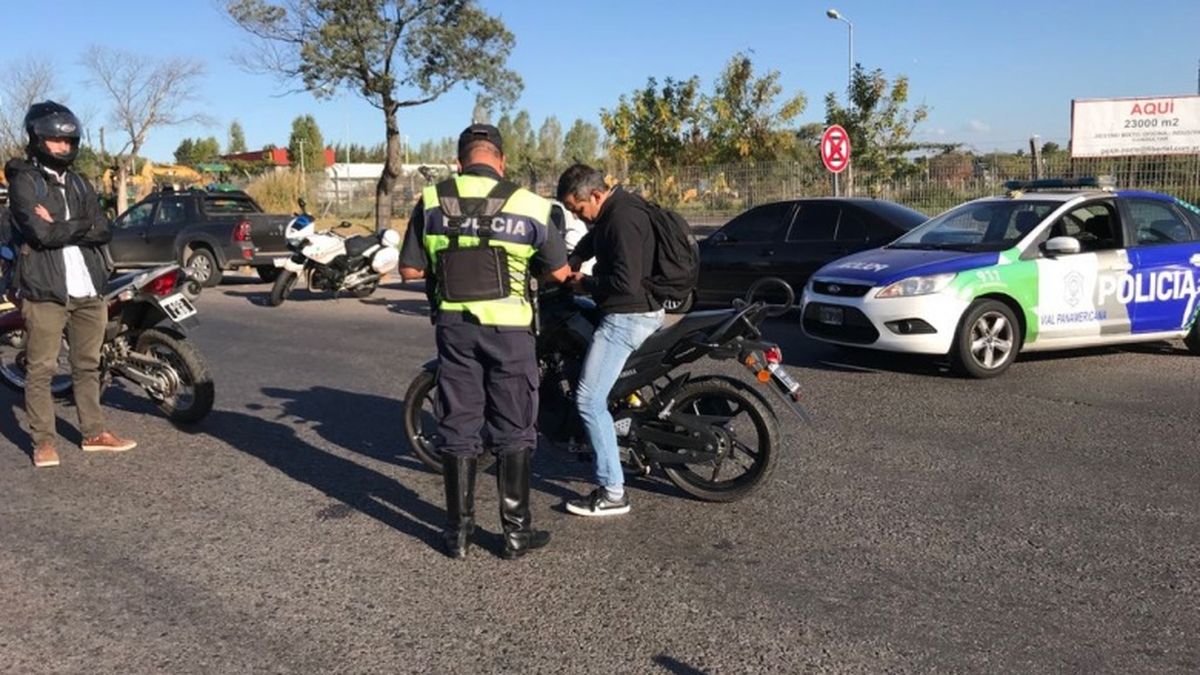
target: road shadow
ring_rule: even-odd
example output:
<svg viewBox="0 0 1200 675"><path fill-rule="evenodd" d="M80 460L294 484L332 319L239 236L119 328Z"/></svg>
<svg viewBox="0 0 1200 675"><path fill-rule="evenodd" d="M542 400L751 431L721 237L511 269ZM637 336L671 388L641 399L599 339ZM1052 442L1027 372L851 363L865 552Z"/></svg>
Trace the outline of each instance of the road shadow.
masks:
<svg viewBox="0 0 1200 675"><path fill-rule="evenodd" d="M435 473L415 456L403 428L404 400L352 392L319 386L304 390L294 390L279 388L263 388L262 394L281 403L282 417L290 417L302 423L307 422L322 439L345 450L405 468L431 474ZM577 463L574 456L551 449L542 444L534 455L530 489L564 500L580 496L563 483L591 480L591 464ZM494 467L487 472L494 474Z"/></svg>
<svg viewBox="0 0 1200 675"><path fill-rule="evenodd" d="M24 411L24 398L23 394L7 390L0 390L0 435L22 452L32 459L33 440L27 429L27 423L23 425L17 415L17 411ZM83 441L81 431L73 421L77 421L77 410L72 399L62 399L54 398L54 406L58 447L62 450L62 443L79 445Z"/></svg>
<svg viewBox="0 0 1200 675"><path fill-rule="evenodd" d="M275 420L266 418L273 411L259 404L247 405L247 413L217 409L198 424L179 429L191 433L208 435L275 468L292 479L310 486L342 504L439 550L441 546L440 526L445 520L444 512L439 506L425 501L417 494L394 479L359 463L312 445L297 434L298 423L315 420L318 433L333 445L384 461L394 461L395 448L387 449L377 425L361 421L372 419L395 401L366 395L348 394L354 400L348 403L345 393L332 390L316 393L315 402L306 402L304 393L268 389L284 400L283 410L277 412ZM119 389L113 391L108 404L133 412L154 413L154 406L149 400ZM336 516L337 510L327 507L316 514L321 520ZM350 408L328 407L335 405L354 405L361 413L355 414ZM488 535L484 532L480 542L488 541ZM296 398L285 398L294 393Z"/></svg>
<svg viewBox="0 0 1200 675"><path fill-rule="evenodd" d="M340 293L336 297L330 292L315 292L304 289L295 289L288 296L284 303L302 303L323 301L327 302L342 301L362 301L348 293ZM265 287L262 291L254 291L220 290L222 294L228 297L245 299L253 305L262 306L269 306L271 287Z"/></svg>
<svg viewBox="0 0 1200 675"><path fill-rule="evenodd" d="M323 386L316 386L305 390L265 387L261 391L265 396L280 403L282 415L313 424L312 428L321 438L338 447L384 462L396 463L402 454L412 456L403 428L404 401L398 399L337 389Z"/></svg>
<svg viewBox="0 0 1200 675"><path fill-rule="evenodd" d="M689 665L669 656L660 654L652 659L655 664L674 675L706 675L707 671L702 670Z"/></svg>
<svg viewBox="0 0 1200 675"><path fill-rule="evenodd" d="M361 301L365 305L386 307L389 312L405 316L415 316L428 317L430 313L430 307L428 301L424 299L401 299L369 298Z"/></svg>

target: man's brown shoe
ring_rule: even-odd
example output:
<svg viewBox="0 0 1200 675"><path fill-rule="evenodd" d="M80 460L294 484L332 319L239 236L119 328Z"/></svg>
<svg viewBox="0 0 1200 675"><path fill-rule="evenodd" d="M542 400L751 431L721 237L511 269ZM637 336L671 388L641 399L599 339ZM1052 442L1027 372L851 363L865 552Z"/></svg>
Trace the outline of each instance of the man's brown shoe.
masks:
<svg viewBox="0 0 1200 675"><path fill-rule="evenodd" d="M106 431L92 438L84 440L81 446L83 450L88 452L97 451L120 452L126 451L134 448L138 445L135 441L127 439L122 439Z"/></svg>
<svg viewBox="0 0 1200 675"><path fill-rule="evenodd" d="M45 442L36 445L33 451L33 462L35 467L47 467L58 466L60 462L56 449L53 443Z"/></svg>

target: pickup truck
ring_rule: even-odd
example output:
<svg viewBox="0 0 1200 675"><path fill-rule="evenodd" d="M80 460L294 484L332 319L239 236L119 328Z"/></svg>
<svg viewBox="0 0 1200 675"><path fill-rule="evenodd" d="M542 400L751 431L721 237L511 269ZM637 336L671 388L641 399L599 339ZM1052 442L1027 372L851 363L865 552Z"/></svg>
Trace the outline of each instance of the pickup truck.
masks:
<svg viewBox="0 0 1200 675"><path fill-rule="evenodd" d="M117 269L150 267L170 263L182 264L204 286L215 286L220 282L224 270L248 266L254 267L261 279L270 282L279 274L273 260L290 255L282 233L293 216L268 214L245 192L191 189L184 191L158 191L128 209L113 221L110 250Z"/></svg>

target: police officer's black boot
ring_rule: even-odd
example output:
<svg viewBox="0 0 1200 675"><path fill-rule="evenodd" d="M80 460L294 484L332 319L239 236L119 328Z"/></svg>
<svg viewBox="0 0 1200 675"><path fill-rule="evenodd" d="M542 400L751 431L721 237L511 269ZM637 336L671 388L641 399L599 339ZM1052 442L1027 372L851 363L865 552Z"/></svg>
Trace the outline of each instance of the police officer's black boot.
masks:
<svg viewBox="0 0 1200 675"><path fill-rule="evenodd" d="M498 463L497 478L500 506L500 513L505 542L502 558L515 559L534 549L544 547L549 541L551 533L532 529L531 524L532 519L529 506L531 449L527 449L517 452L500 454Z"/></svg>
<svg viewBox="0 0 1200 675"><path fill-rule="evenodd" d="M443 459L446 506L448 517L447 529L444 533L445 553L452 558L461 559L467 556L474 530L474 488L477 463L477 457L466 458L444 454Z"/></svg>

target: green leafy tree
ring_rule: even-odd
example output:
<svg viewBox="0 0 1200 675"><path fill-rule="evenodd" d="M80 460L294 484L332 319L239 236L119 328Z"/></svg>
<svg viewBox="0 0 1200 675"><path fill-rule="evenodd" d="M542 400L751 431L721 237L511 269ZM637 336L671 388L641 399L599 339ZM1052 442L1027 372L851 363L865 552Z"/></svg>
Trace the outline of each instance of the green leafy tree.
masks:
<svg viewBox="0 0 1200 675"><path fill-rule="evenodd" d="M537 154L540 161L546 169L552 169L560 165L562 156L563 136L561 124L555 116L550 116L543 123L538 132Z"/></svg>
<svg viewBox="0 0 1200 675"><path fill-rule="evenodd" d="M190 138L184 138L177 147L174 153L175 163L183 165L189 165L195 163L195 141Z"/></svg>
<svg viewBox="0 0 1200 675"><path fill-rule="evenodd" d="M303 166L306 172L314 172L323 171L325 159L323 138L315 119L312 115L303 115L293 120L291 133L288 146L288 151L291 164L295 167Z"/></svg>
<svg viewBox="0 0 1200 675"><path fill-rule="evenodd" d="M687 163L689 159L695 159L702 144L702 99L699 79L695 77L682 81L667 77L660 88L654 77L648 79L646 86L627 96L622 95L614 108L601 110L601 122L610 140L610 152L628 171L648 173L659 184L666 182L668 167Z"/></svg>
<svg viewBox="0 0 1200 675"><path fill-rule="evenodd" d="M840 125L846 129L851 141L852 161L851 166L859 178L865 173L879 181L886 181L912 172L915 167L905 154L921 147L911 140L914 129L929 114L924 104L910 110L904 107L908 100L908 78L900 74L890 83L880 68L867 72L860 64L856 64L852 76L849 105L841 106L833 92L826 95L826 123Z"/></svg>
<svg viewBox="0 0 1200 675"><path fill-rule="evenodd" d="M328 97L339 88L355 92L383 112L387 152L385 166L376 189L376 228L388 228L391 217L391 196L402 160L400 128L396 114L403 108L429 103L460 85L475 90L487 100L514 101L522 86L519 76L505 66L516 40L501 20L486 13L475 0L283 0L226 0L225 8L235 22L266 44L242 60L249 69L270 72L289 82L297 82L318 97Z"/></svg>
<svg viewBox="0 0 1200 675"><path fill-rule="evenodd" d="M527 110L521 110L512 120L507 133L500 127L509 176L519 182L526 182L532 190L541 175L537 153L537 142L531 118Z"/></svg>
<svg viewBox="0 0 1200 675"><path fill-rule="evenodd" d="M227 154L234 154L246 152L246 143L243 129L239 121L235 120L231 122L228 133L228 139Z"/></svg>
<svg viewBox="0 0 1200 675"><path fill-rule="evenodd" d="M207 162L211 162L219 158L220 154L220 144L217 138L211 136L204 139L198 139L195 143L193 149L193 160L192 164Z"/></svg>
<svg viewBox="0 0 1200 675"><path fill-rule="evenodd" d="M471 123L491 124L491 104L485 97L477 96L474 108L472 114Z"/></svg>
<svg viewBox="0 0 1200 675"><path fill-rule="evenodd" d="M1043 156L1054 155L1064 152L1059 144L1050 141L1045 143L1044 143L1041 149Z"/></svg>
<svg viewBox="0 0 1200 675"><path fill-rule="evenodd" d="M789 152L796 144L796 134L788 126L805 109L807 102L803 93L796 93L776 106L776 100L782 92L778 71L771 71L761 77L755 77L752 61L746 54L737 54L729 62L716 83L713 96L708 99L706 126L708 144L711 148L710 160L718 162L738 162L747 160L774 161Z"/></svg>
<svg viewBox="0 0 1200 675"><path fill-rule="evenodd" d="M580 162L591 165L597 161L600 136L599 128L581 119L576 119L564 137L563 146L563 158L565 162L570 163Z"/></svg>

